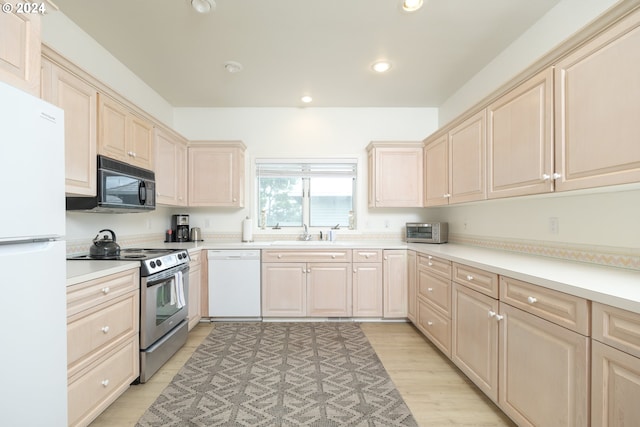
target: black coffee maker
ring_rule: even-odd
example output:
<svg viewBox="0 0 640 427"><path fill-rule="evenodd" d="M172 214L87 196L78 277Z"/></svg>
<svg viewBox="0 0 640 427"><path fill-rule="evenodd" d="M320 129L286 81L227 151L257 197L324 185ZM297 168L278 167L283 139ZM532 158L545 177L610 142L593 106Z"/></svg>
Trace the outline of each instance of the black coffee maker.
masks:
<svg viewBox="0 0 640 427"><path fill-rule="evenodd" d="M189 214L179 214L177 215L172 215L172 222L171 227L173 235L173 240L177 242L189 242Z"/></svg>

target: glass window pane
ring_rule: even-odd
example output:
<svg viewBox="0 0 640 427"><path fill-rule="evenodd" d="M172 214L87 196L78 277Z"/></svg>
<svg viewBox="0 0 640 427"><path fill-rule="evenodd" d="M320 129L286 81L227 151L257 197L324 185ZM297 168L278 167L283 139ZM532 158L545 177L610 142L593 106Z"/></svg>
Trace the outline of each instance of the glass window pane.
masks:
<svg viewBox="0 0 640 427"><path fill-rule="evenodd" d="M348 227L349 223L349 212L354 210L353 203L353 178L347 177L312 177L310 180L310 226L318 227L325 226L334 226L338 224L344 227Z"/></svg>
<svg viewBox="0 0 640 427"><path fill-rule="evenodd" d="M295 226L299 227L303 225L302 183L302 179L298 177L259 177L258 182L259 204L259 213L265 210L267 219L266 226L272 227L278 224L283 227L290 226Z"/></svg>

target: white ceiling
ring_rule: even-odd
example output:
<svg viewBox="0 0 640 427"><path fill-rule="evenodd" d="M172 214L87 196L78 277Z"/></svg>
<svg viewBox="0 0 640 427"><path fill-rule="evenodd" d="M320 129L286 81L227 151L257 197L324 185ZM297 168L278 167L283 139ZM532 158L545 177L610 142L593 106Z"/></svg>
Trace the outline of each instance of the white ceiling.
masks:
<svg viewBox="0 0 640 427"><path fill-rule="evenodd" d="M216 0L217 10L207 15L197 14L185 0L55 0L61 11L82 28L175 107L297 107L303 105L299 98L305 93L314 96L313 107L437 107L556 4L561 0L425 0L425 7L413 14L402 13L398 0ZM394 66L382 76L371 71L370 65L377 59L388 59ZM241 73L231 74L224 70L225 61L237 61L245 67Z"/></svg>

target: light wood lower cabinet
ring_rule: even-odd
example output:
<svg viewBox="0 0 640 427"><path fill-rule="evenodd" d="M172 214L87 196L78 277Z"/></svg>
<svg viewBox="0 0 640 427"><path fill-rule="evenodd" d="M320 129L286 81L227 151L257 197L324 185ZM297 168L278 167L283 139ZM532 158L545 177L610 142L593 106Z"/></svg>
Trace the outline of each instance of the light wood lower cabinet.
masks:
<svg viewBox="0 0 640 427"><path fill-rule="evenodd" d="M428 256L418 255L417 260L416 294L417 298L417 327L445 354L450 357L451 351L451 262Z"/></svg>
<svg viewBox="0 0 640 427"><path fill-rule="evenodd" d="M498 323L495 318L498 312L498 300L456 283L452 285L452 334L451 357L453 362L494 402L498 402Z"/></svg>
<svg viewBox="0 0 640 427"><path fill-rule="evenodd" d="M640 421L640 405L638 405L638 396L640 396L640 314L612 307L603 304L593 303L592 369L591 415L592 425L605 427L638 425Z"/></svg>
<svg viewBox="0 0 640 427"><path fill-rule="evenodd" d="M382 250L365 250L353 249L353 272L352 287L353 291L352 308L352 313L353 317L382 317L383 311L383 283L382 260Z"/></svg>
<svg viewBox="0 0 640 427"><path fill-rule="evenodd" d="M407 272L407 257L406 250L401 250L395 249L393 250L383 250L383 291L384 295L383 304L383 318L407 318L408 295Z"/></svg>
<svg viewBox="0 0 640 427"><path fill-rule="evenodd" d="M139 374L139 270L137 268L90 281L67 287L68 408L68 418L70 426L86 426L126 390Z"/></svg>
<svg viewBox="0 0 640 427"><path fill-rule="evenodd" d="M190 269L189 272L188 308L188 329L190 330L198 324L202 316L201 309L202 268L202 251L189 254L191 260L189 264Z"/></svg>
<svg viewBox="0 0 640 427"><path fill-rule="evenodd" d="M407 316L410 321L415 324L417 323L417 285L418 287L417 278L417 254L413 251L407 251L407 283L408 293Z"/></svg>
<svg viewBox="0 0 640 427"><path fill-rule="evenodd" d="M506 304L500 303L500 314L505 317L500 321L499 407L520 426L589 426L590 354L590 342L589 338Z"/></svg>

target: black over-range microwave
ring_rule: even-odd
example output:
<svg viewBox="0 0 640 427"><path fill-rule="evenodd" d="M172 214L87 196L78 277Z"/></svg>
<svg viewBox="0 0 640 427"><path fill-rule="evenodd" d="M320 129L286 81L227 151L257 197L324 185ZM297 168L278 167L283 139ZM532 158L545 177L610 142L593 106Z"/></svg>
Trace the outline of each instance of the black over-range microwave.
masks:
<svg viewBox="0 0 640 427"><path fill-rule="evenodd" d="M444 222L436 222L432 223L406 223L406 242L431 243L446 243L448 239L448 223Z"/></svg>
<svg viewBox="0 0 640 427"><path fill-rule="evenodd" d="M114 213L147 212L155 209L155 175L152 171L127 164L98 154L97 159L97 195L93 197L66 197L66 209L78 211Z"/></svg>

